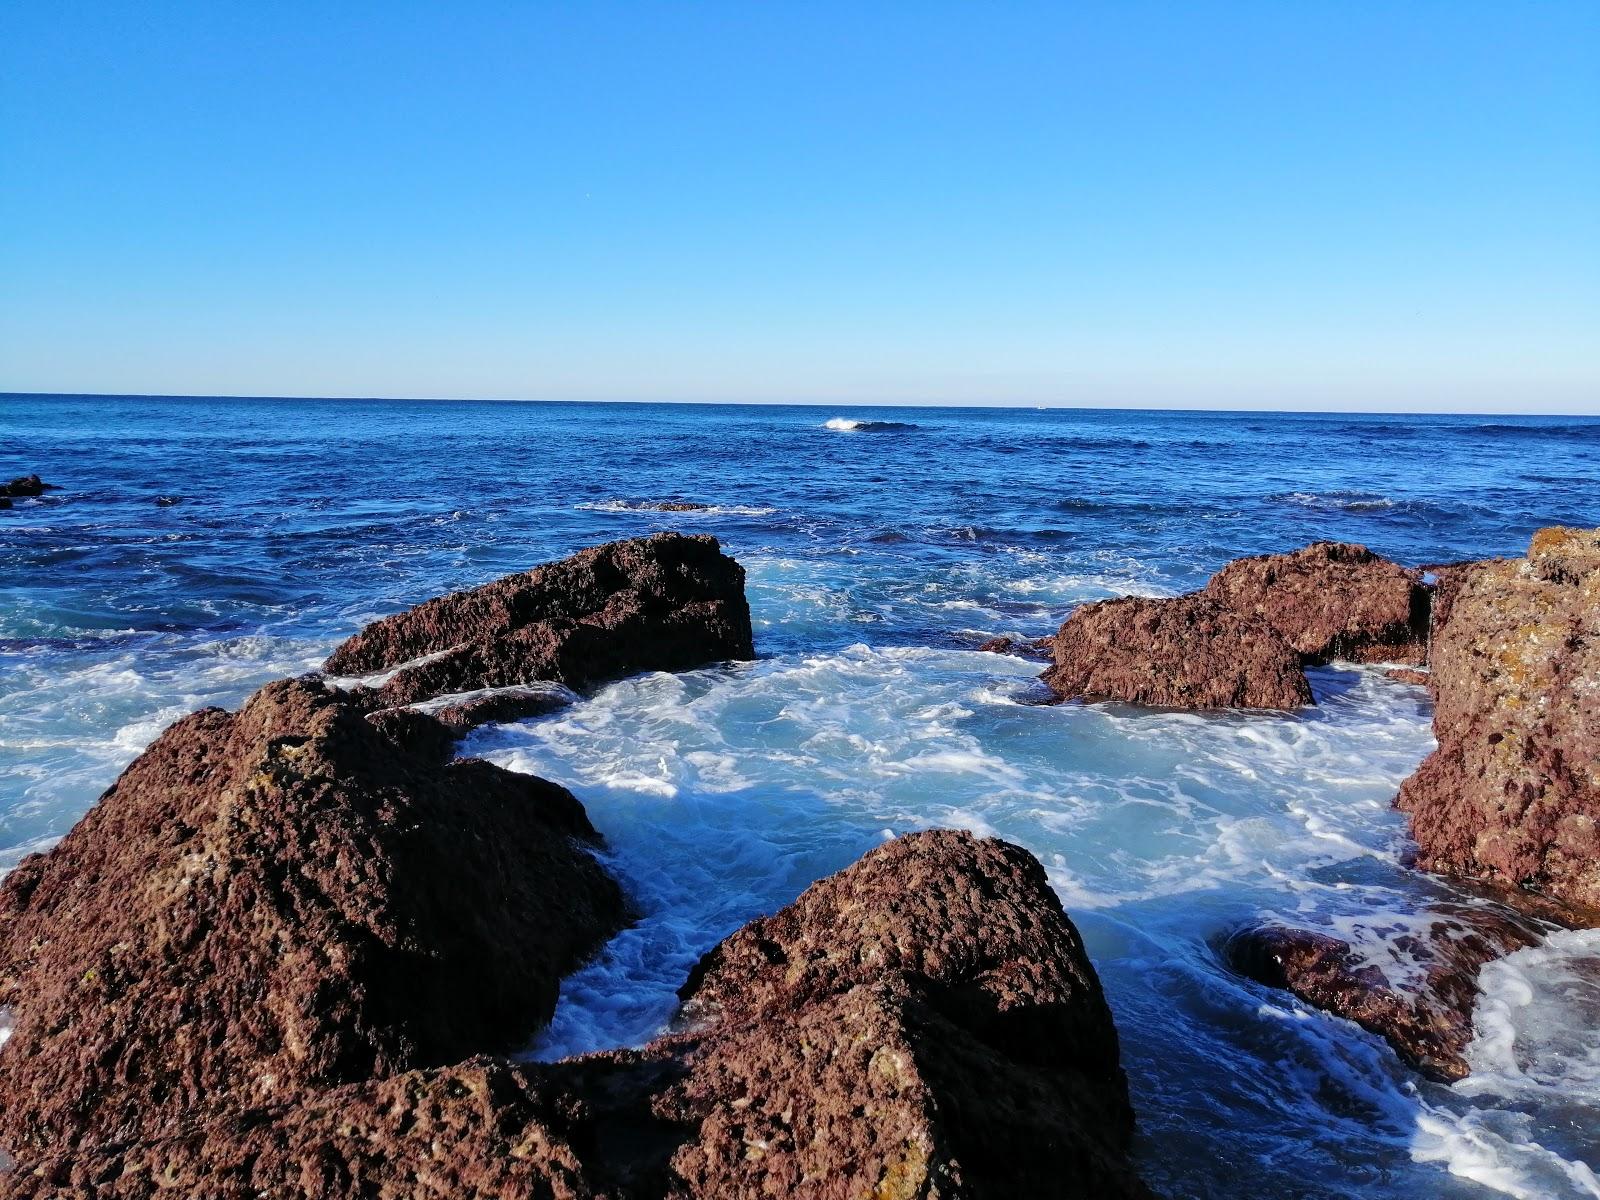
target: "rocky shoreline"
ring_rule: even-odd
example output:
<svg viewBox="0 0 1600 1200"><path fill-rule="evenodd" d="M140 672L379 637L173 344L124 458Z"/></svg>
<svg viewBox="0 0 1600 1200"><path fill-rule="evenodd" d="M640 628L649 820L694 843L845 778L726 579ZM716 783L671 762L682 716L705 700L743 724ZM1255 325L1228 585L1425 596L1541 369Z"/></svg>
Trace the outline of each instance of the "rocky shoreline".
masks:
<svg viewBox="0 0 1600 1200"><path fill-rule="evenodd" d="M626 896L595 853L603 844L577 797L550 782L453 755L457 738L476 725L549 711L581 688L640 671L685 669L755 656L743 571L711 537L658 534L610 544L382 619L340 645L317 677L268 684L233 713L203 709L167 729L51 852L28 857L0 883L0 999L13 1023L0 1063L0 1142L13 1157L0 1196L438 1196L1149 1196L1127 1157L1134 1123L1112 1015L1076 930L1031 854L999 840L936 830L896 838L715 946L685 980L675 1028L644 1047L537 1065L511 1059L552 1013L561 980L630 919ZM1201 709L1293 709L1315 702L1304 668L1337 659L1413 670L1433 690L1438 748L1401 790L1423 868L1494 890L1482 903L1439 904L1392 939L1405 978L1323 930L1269 924L1219 933L1218 951L1239 973L1363 1024L1431 1079L1460 1078L1482 963L1537 942L1556 924L1593 925L1600 906L1600 731L1592 701L1594 624L1600 611L1600 531L1542 530L1525 558L1409 569L1342 542L1232 562L1191 596L1084 604L1047 640L982 648L1049 654L1044 680L1059 699Z"/></svg>

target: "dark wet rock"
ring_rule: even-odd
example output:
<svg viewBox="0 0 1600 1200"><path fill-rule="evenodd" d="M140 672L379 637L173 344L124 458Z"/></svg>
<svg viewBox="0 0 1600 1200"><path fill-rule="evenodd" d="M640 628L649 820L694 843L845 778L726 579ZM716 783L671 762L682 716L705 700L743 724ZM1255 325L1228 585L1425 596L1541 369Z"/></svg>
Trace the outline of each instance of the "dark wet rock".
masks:
<svg viewBox="0 0 1600 1200"><path fill-rule="evenodd" d="M432 714L418 708L402 707L378 707L366 713L366 720L391 740L409 752L423 758L443 762L454 758L460 731L445 725Z"/></svg>
<svg viewBox="0 0 1600 1200"><path fill-rule="evenodd" d="M1421 868L1539 894L1569 906L1577 923L1600 925L1600 663L1600 531L1553 528L1535 534L1527 559L1485 563L1468 573L1433 644L1434 733L1439 746L1402 785L1397 804L1409 814Z"/></svg>
<svg viewBox="0 0 1600 1200"><path fill-rule="evenodd" d="M1311 664L1339 658L1359 662L1390 661L1418 665L1426 660L1429 596L1418 571L1406 569L1356 544L1318 542L1292 553L1256 556L1233 561L1211 578L1203 593L1247 616L1260 618L1271 624Z"/></svg>
<svg viewBox="0 0 1600 1200"><path fill-rule="evenodd" d="M1125 1157L1132 1123L1111 1017L1081 943L1035 860L1014 846L942 830L898 839L810 889L792 907L739 931L706 957L685 989L696 1025L644 1047L539 1067L482 1060L306 1096L297 1104L228 1117L185 1135L93 1155L57 1155L0 1182L0 1196L153 1200L164 1194L342 1200L380 1196L473 1200L507 1197L722 1198L768 1196L943 1200L1049 1195L1148 1198Z"/></svg>
<svg viewBox="0 0 1600 1200"><path fill-rule="evenodd" d="M13 507L12 500L7 496L0 496L0 509L9 509Z"/></svg>
<svg viewBox="0 0 1600 1200"><path fill-rule="evenodd" d="M379 689L354 689L353 696L368 707L367 720L392 739L420 756L443 760L454 756L458 739L483 724L512 721L545 715L571 703L572 695L559 687L513 687L466 695L458 701L436 707L386 706L387 695Z"/></svg>
<svg viewBox="0 0 1600 1200"><path fill-rule="evenodd" d="M50 1150L161 1134L212 1109L268 1104L311 1085L330 1085L455 1060L475 1051L516 1048L553 1010L559 980L621 924L625 913L619 889L582 844L596 839L581 806L563 787L477 761L437 762L408 752L372 725L358 702L313 680L291 680L264 687L236 713L207 708L176 723L133 763L53 851L25 859L0 885L0 1002L13 1009L14 1030L0 1057L0 1142L20 1160Z"/></svg>
<svg viewBox="0 0 1600 1200"><path fill-rule="evenodd" d="M1429 672L1425 669L1412 667L1403 667L1386 670L1384 673L1386 677L1397 682L1426 687L1430 685L1431 679Z"/></svg>
<svg viewBox="0 0 1600 1200"><path fill-rule="evenodd" d="M1235 970L1270 987L1287 990L1310 1005L1341 1016L1384 1038L1406 1062L1434 1080L1455 1081L1469 1073L1463 1054L1472 1039L1478 970L1488 961L1541 942L1543 931L1535 924L1499 908L1448 905L1367 933L1358 946L1316 930L1267 923L1234 933L1224 945L1224 955Z"/></svg>
<svg viewBox="0 0 1600 1200"><path fill-rule="evenodd" d="M57 485L45 483L37 474L14 478L7 484L0 486L0 496L17 497L38 497L45 491L56 489Z"/></svg>
<svg viewBox="0 0 1600 1200"><path fill-rule="evenodd" d="M1035 639L1018 639L1006 636L987 639L976 647L976 651L1009 655L1045 661L1051 661L1054 641L1053 637L1043 637Z"/></svg>
<svg viewBox="0 0 1600 1200"><path fill-rule="evenodd" d="M157 496L155 500L156 505L160 507L168 507L175 506L183 502L185 497L169 495Z"/></svg>
<svg viewBox="0 0 1600 1200"><path fill-rule="evenodd" d="M556 688L515 687L491 691L468 697L434 710L432 714L439 722L460 734L484 724L516 721L549 714L569 704L572 699L571 694Z"/></svg>
<svg viewBox="0 0 1600 1200"><path fill-rule="evenodd" d="M711 506L703 503L677 500L669 500L649 503L642 505L641 508L652 511L667 512L696 512L707 511Z"/></svg>
<svg viewBox="0 0 1600 1200"><path fill-rule="evenodd" d="M1299 656L1262 620L1249 618L1202 594L1164 599L1125 598L1083 605L1063 624L1053 643L1055 665L1041 677L1061 698L1111 699L1144 705L1200 709L1233 708L1291 709L1314 702Z"/></svg>
<svg viewBox="0 0 1600 1200"><path fill-rule="evenodd" d="M715 537L664 533L610 543L519 575L431 601L371 625L336 649L324 669L339 676L375 673L406 665L382 688L387 704L400 705L451 693L553 680L575 688L643 670L684 670L720 660L753 658L753 642L742 567L722 553Z"/></svg>

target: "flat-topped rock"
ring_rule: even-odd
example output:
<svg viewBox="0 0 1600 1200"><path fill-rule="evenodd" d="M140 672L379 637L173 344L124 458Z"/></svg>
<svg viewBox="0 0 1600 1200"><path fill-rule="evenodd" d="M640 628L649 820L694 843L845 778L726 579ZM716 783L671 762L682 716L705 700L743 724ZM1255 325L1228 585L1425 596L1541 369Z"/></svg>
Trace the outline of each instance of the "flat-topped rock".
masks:
<svg viewBox="0 0 1600 1200"><path fill-rule="evenodd" d="M1292 553L1263 555L1234 560L1212 577L1203 593L1245 615L1269 622L1310 664L1342 659L1359 662L1389 661L1412 664L1425 663L1428 632L1429 594L1418 571L1405 569L1358 544L1318 542Z"/></svg>
<svg viewBox="0 0 1600 1200"><path fill-rule="evenodd" d="M441 597L374 623L338 647L324 665L330 674L351 676L399 670L381 689L388 705L407 704L444 694L551 681L575 688L645 670L685 670L716 661L753 658L753 640L742 567L723 553L714 537L664 533L615 542L473 589Z"/></svg>
<svg viewBox="0 0 1600 1200"><path fill-rule="evenodd" d="M208 708L177 722L137 759L53 850L24 859L0 885L0 1002L13 1010L14 1029L0 1056L0 1145L22 1161L45 1151L159 1135L217 1108L257 1106L330 1085L520 1046L553 1010L559 980L620 926L625 914L620 890L584 847L596 837L577 799L555 784L476 761L438 762L386 737L351 698L314 680L289 680L264 687L234 713Z"/></svg>
<svg viewBox="0 0 1600 1200"><path fill-rule="evenodd" d="M1452 602L1448 623L1434 635L1431 669L1435 699L1434 732L1439 746L1402 785L1397 804L1408 813L1423 869L1477 879L1512 890L1526 889L1569 906L1578 923L1600 924L1600 666L1600 530L1549 529L1534 536L1528 559L1485 562L1468 572Z"/></svg>
<svg viewBox="0 0 1600 1200"><path fill-rule="evenodd" d="M1299 656L1264 620L1247 617L1206 595L1195 594L1172 598L1152 599L1133 597L1085 604L1073 612L1053 640L1054 665L1040 677L1061 699L1114 700L1143 705L1196 709L1247 708L1288 710L1314 702Z"/></svg>
<svg viewBox="0 0 1600 1200"><path fill-rule="evenodd" d="M0 1197L94 1196L103 1200L157 1200L166 1194L342 1200L382 1196L488 1200L509 1197L609 1197L618 1200L791 1196L801 1200L859 1196L890 1200L1006 1200L1028 1195L1150 1200L1126 1159L1132 1122L1112 1018L1079 939L1035 860L1017 847L946 830L898 838L807 891L794 905L735 934L706 956L685 989L693 1025L639 1050L604 1053L548 1066L483 1060L305 1095L296 1103L223 1118L184 1135L88 1155L61 1154L0 1179Z"/></svg>

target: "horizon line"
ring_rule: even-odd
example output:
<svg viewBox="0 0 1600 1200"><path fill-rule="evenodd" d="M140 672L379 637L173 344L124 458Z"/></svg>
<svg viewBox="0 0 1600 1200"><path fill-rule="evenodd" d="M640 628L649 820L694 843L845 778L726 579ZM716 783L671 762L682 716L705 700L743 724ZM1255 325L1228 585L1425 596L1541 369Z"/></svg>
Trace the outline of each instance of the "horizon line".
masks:
<svg viewBox="0 0 1600 1200"><path fill-rule="evenodd" d="M1199 404L1177 406L1157 403L1089 404L1067 401L1044 403L1001 401L989 403L935 403L910 401L820 400L570 398L277 394L173 392L104 392L0 390L0 399L36 398L57 399L273 401L296 402L526 404L732 407L954 410L959 411L1048 411L1202 413L1222 415L1321 415L1363 417L1497 417L1527 419L1554 417L1600 422L1600 412L1409 409L1345 409L1326 407L1260 407L1238 408Z"/></svg>

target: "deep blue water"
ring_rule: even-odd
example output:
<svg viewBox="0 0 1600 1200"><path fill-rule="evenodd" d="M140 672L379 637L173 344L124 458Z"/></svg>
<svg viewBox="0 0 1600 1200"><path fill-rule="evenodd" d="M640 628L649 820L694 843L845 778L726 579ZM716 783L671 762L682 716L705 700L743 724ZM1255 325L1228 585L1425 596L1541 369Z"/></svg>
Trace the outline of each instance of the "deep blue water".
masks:
<svg viewBox="0 0 1600 1200"><path fill-rule="evenodd" d="M950 823L1011 837L1038 853L1086 937L1119 1019L1149 1177L1172 1197L1600 1195L1600 1057L1581 1070L1541 1059L1554 1013L1585 1012L1587 940L1496 985L1534 997L1509 1009L1514 1062L1486 1043L1466 1087L1418 1084L1375 1039L1223 971L1212 945L1232 925L1271 911L1356 932L1393 926L1433 885L1400 868L1404 824L1388 807L1395 787L1431 745L1426 695L1369 669L1335 666L1314 674L1320 707L1295 716L1146 714L1127 709L1023 706L1036 665L969 651L983 636L1050 632L1075 602L1130 592L1165 595L1197 586L1228 558L1337 537L1414 564L1519 552L1540 525L1600 523L1600 419L1223 414L1141 412L40 397L0 395L0 476L36 471L62 488L0 515L0 864L59 837L163 725L202 703L233 704L268 678L315 667L333 644L371 617L610 539L668 527L714 532L747 567L761 662L613 684L554 717L476 734L478 752L565 781L583 798L647 916L572 982L540 1054L647 1039L670 1012L671 992L695 955L733 927L849 861L886 831ZM703 502L711 512L662 514L635 507L670 498Z"/></svg>

